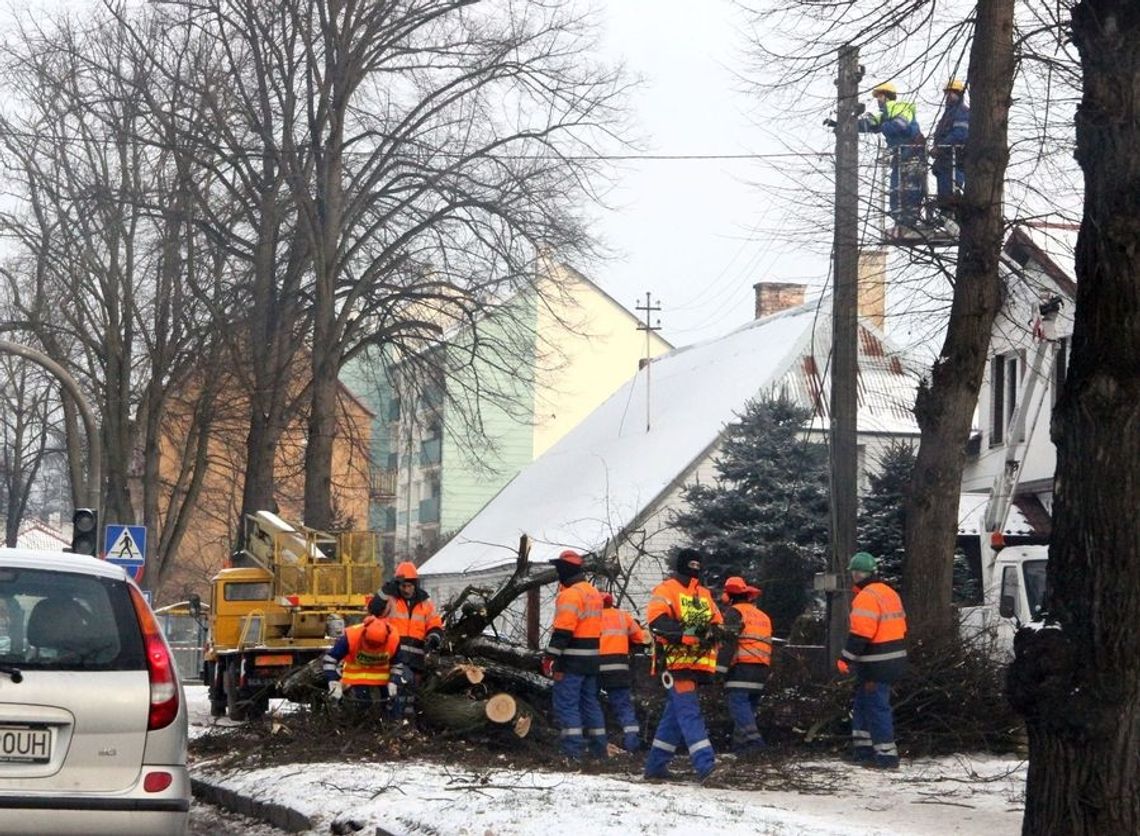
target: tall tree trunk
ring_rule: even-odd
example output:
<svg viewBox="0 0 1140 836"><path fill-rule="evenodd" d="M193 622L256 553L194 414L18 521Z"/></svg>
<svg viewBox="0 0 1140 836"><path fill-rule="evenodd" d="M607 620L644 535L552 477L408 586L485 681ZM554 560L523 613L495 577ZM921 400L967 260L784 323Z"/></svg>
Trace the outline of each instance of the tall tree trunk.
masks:
<svg viewBox="0 0 1140 836"><path fill-rule="evenodd" d="M274 469L277 447L282 431L270 423L271 416L255 406L250 413L250 423L246 443L246 468L242 500L242 518L261 510L276 510ZM239 519L239 539L244 535L244 526Z"/></svg>
<svg viewBox="0 0 1140 836"><path fill-rule="evenodd" d="M1014 69L1012 37L1014 0L979 0L969 68L972 96L971 128L965 151L966 186L960 212L961 229L954 291L948 330L941 353L934 365L930 383L920 389L914 410L922 435L906 515L905 597L911 629L916 638L934 640L954 635L956 627L951 603L953 557L957 527L957 512L966 445L986 362L992 327L1001 304L1000 256L1003 243L1002 205L1004 178L1008 160L1008 118Z"/></svg>
<svg viewBox="0 0 1140 836"><path fill-rule="evenodd" d="M1084 213L1077 246L1077 299L1071 359L1065 386L1052 420L1058 455L1046 607L1061 629L1019 634L1010 679L1011 699L1028 719L1030 762L1023 833L1028 834L1140 834L1140 568L1140 345L1140 5L1133 0L1082 0L1073 10L1073 34L1083 67L1083 97L1076 118L1077 158L1085 177Z"/></svg>

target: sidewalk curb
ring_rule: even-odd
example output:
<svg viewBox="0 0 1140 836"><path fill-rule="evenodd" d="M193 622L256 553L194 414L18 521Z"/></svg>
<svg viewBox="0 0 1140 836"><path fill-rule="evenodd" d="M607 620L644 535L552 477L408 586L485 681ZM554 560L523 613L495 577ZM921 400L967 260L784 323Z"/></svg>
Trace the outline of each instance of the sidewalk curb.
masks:
<svg viewBox="0 0 1140 836"><path fill-rule="evenodd" d="M294 809L280 804L254 799L227 788L196 777L191 777L191 790L194 797L203 801L242 815L259 819L280 829L292 833L300 833L312 830L314 825L311 819Z"/></svg>

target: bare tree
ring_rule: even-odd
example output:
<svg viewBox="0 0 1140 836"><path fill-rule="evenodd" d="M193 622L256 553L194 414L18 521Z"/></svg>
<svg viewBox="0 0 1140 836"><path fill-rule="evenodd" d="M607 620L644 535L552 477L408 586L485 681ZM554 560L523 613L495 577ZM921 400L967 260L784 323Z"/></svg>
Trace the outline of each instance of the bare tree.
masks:
<svg viewBox="0 0 1140 836"><path fill-rule="evenodd" d="M1140 486L1140 251L1140 119L1140 9L1130 0L1082 0L1072 7L1072 34L1082 62L1083 95L1077 115L1077 158L1085 177L1084 212L1077 247L1077 299L1071 359L1064 389L1054 414L1053 437L1058 449L1053 531L1045 606L1055 629L1020 632L1010 676L1011 696L1026 718L1031 743L1024 834L1140 833L1140 636L1134 628L1140 608L1140 524L1136 512Z"/></svg>
<svg viewBox="0 0 1140 836"><path fill-rule="evenodd" d="M176 550L200 481L189 477L184 491L164 492L158 479L165 412L170 394L185 385L191 370L201 370L210 357L208 320L187 287L217 271L217 263L199 256L204 242L190 223L188 188L192 174L183 155L145 135L144 98L138 91L145 70L130 52L131 43L111 19L100 17L78 28L65 18L43 26L29 21L4 53L4 86L21 105L3 125L2 160L21 200L0 218L3 228L16 239L19 253L5 273L11 308L21 328L59 362L74 370L89 392L99 414L105 454L104 520L146 523L158 544L146 577L156 582ZM199 424L179 440L191 445L181 461L198 462L209 432L210 404L216 390L204 385L197 392ZM65 414L73 470L79 449L72 420Z"/></svg>
<svg viewBox="0 0 1140 836"><path fill-rule="evenodd" d="M37 476L49 451L49 444L59 418L58 404L47 382L23 361L9 356L0 359L0 496L0 504L4 509L6 546L15 548L20 527L27 512Z"/></svg>
<svg viewBox="0 0 1140 836"><path fill-rule="evenodd" d="M393 347L394 354L420 355L447 328L463 323L478 331L480 318L517 290L534 288L542 252L588 255L592 246L577 213L576 203L593 195L591 140L612 128L621 79L588 61L588 22L557 5L540 2L475 4L467 0L420 0L396 5L379 2L313 4L297 0L273 6L214 0L186 8L186 24L195 28L225 71L222 90L201 98L225 103L198 124L194 144L215 149L231 172L256 160L263 168L240 183L246 197L255 182L271 190L259 204L281 214L257 216L276 235L283 216L296 232L285 264L295 283L283 290L272 314L254 290L251 345L270 345L303 327L312 329L302 344L310 351L312 375L308 385L305 516L307 524L324 527L331 520L331 468L337 376L342 365L367 346ZM279 397L280 389L257 388L267 398Z"/></svg>

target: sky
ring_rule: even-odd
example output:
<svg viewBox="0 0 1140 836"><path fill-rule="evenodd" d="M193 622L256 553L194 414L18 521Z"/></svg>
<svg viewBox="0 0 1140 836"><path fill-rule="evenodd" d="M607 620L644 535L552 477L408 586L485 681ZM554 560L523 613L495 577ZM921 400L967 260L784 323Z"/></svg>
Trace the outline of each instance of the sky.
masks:
<svg viewBox="0 0 1140 836"><path fill-rule="evenodd" d="M649 291L662 308L659 316L663 335L677 346L720 335L753 317L753 283L763 280L820 283L827 276L826 256L791 253L763 233L780 222L781 209L755 183L769 176L778 160L648 160L622 164L619 187L607 199L616 209L601 214L597 231L616 254L591 276L619 301L632 307ZM645 140L645 153L652 155L730 155L784 152L764 124L771 119L743 89L737 73L746 60L738 13L726 0L614 0L604 3L604 48L643 80L633 95L634 132Z"/></svg>

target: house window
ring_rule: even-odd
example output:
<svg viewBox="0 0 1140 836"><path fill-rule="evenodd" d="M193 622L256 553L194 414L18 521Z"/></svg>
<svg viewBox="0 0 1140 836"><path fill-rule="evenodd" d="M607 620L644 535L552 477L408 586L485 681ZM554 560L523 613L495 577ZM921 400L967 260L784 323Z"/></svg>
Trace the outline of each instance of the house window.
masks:
<svg viewBox="0 0 1140 836"><path fill-rule="evenodd" d="M991 446L999 444L1004 440L1004 432L1005 426L1004 417L1005 413L1004 400L1005 385L1004 378L1005 365L1003 356L994 356L991 361L990 389L991 393Z"/></svg>
<svg viewBox="0 0 1140 836"><path fill-rule="evenodd" d="M992 400L991 423L991 446L999 445L1005 440L1009 424L1017 405L1019 358L1017 354L995 356L991 361L991 396Z"/></svg>
<svg viewBox="0 0 1140 836"><path fill-rule="evenodd" d="M1067 370L1067 358L1068 340L1065 338L1058 340L1056 351L1053 378L1053 392L1052 403L1055 405L1063 388L1065 382Z"/></svg>

